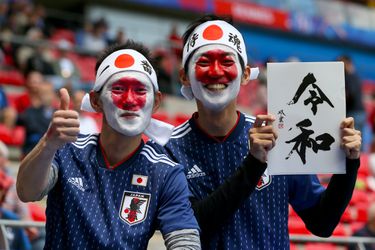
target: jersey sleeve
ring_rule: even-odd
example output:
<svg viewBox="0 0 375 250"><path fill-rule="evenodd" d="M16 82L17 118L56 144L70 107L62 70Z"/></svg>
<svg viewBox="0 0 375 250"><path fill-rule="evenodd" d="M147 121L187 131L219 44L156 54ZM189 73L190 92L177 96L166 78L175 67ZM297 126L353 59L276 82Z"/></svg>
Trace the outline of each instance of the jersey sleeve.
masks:
<svg viewBox="0 0 375 250"><path fill-rule="evenodd" d="M289 202L292 206L295 211L297 212L313 206L318 202L321 196L325 189L320 183L316 175L294 175L287 177L289 178L288 182L289 186Z"/></svg>
<svg viewBox="0 0 375 250"><path fill-rule="evenodd" d="M178 165L171 168L171 170L166 177L164 184L161 191L159 211L157 217L160 230L164 236L165 235L173 231L185 229L199 229L198 224L194 216L189 199L189 193L187 181L185 176L181 165Z"/></svg>

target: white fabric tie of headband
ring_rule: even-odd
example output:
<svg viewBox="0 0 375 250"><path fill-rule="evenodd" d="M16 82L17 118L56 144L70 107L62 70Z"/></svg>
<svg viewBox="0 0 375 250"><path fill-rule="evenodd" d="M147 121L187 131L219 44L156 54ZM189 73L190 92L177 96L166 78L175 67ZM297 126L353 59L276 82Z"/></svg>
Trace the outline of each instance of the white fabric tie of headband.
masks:
<svg viewBox="0 0 375 250"><path fill-rule="evenodd" d="M154 87L156 92L159 90L155 71L147 59L140 53L131 49L122 49L114 52L105 58L98 68L95 81L93 88L93 91L100 91L110 77L117 73L127 71L134 71L143 73L148 76ZM175 126L152 118L149 125L144 132L146 136L153 140L157 143L164 146L169 140ZM96 112L91 105L89 93L85 95L81 103L81 110L89 112Z"/></svg>
<svg viewBox="0 0 375 250"><path fill-rule="evenodd" d="M180 90L181 94L188 100L190 100L194 99L194 96L192 92L191 87L183 86L182 86ZM252 80L257 79L259 74L259 68L257 67L253 67L255 68L251 68L251 71L249 79Z"/></svg>

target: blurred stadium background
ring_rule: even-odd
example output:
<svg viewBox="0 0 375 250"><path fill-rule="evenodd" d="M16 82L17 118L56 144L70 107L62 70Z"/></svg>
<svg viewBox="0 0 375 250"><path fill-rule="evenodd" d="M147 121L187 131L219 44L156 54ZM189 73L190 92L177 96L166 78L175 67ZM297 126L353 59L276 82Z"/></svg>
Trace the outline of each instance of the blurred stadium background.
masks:
<svg viewBox="0 0 375 250"><path fill-rule="evenodd" d="M10 163L6 166L6 171L15 178L20 160L26 151L25 145L37 141L45 128L31 128L26 117L21 124L19 118L27 105L20 107L24 95L33 95L27 79L27 72L37 70L43 75L42 85L51 85L54 90L45 102L52 110L59 101L55 91L63 86L67 87L72 95L80 90L89 91L93 83L96 57L101 50L110 44L132 39L143 42L151 49L157 62L160 87L164 94L163 108L154 116L175 125L184 122L195 109L195 105L183 99L179 92L178 72L182 47L181 36L188 23L203 13L212 13L220 15L231 15L245 38L250 65L260 67L262 73L258 80L252 81L242 87L238 100L241 110L254 115L266 111L266 62L303 61L334 61L340 56L345 55L351 58L360 81L357 92L362 94L361 100L366 114L366 123L363 129L364 146L361 166L353 198L334 234L348 240L354 232L365 224L368 218L367 209L371 203L375 201L375 191L373 153L373 137L375 123L375 0L231 0L102 0L84 1L68 0L60 1L0 0L0 139L8 146ZM337 243L319 243L309 242L309 238L303 242L292 242L291 249L346 249L345 244ZM291 209L289 227L291 235L311 236L295 213ZM45 201L29 205L33 220L41 221L45 219L43 215ZM160 235L157 235L150 245L149 249L164 249ZM46 96L43 88L37 86L36 95ZM100 116L89 115L100 128ZM326 183L330 176L320 176L322 182Z"/></svg>

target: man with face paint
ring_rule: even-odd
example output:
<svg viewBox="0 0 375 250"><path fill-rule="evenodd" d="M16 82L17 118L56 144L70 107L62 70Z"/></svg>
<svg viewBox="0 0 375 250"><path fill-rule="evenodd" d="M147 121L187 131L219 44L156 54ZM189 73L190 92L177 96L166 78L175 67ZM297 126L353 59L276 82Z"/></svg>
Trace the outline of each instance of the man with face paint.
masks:
<svg viewBox="0 0 375 250"><path fill-rule="evenodd" d="M205 16L190 25L184 36L184 46L180 78L183 85L181 92L188 99L195 99L198 111L192 115L190 120L175 128L170 140L164 147L173 160L184 165L191 193L192 206L201 229L202 249L289 249L288 216L289 203L303 220L310 231L318 236L327 237L331 235L351 197L359 165L361 138L360 132L354 129L354 122L352 118L347 118L341 123L342 145L347 157L347 174L333 176L327 189L323 188L315 175L271 176L266 171L267 152L273 148L278 135L272 127L274 115L259 115L255 118L237 111L236 100L241 84L256 77L258 69L251 69L247 64L246 48L241 33L227 21L214 16Z"/></svg>
<svg viewBox="0 0 375 250"><path fill-rule="evenodd" d="M156 144L144 143L142 139L142 133L161 144L165 144L170 135L173 127L151 118L161 102L161 95L159 91L155 72L150 62L148 50L138 43L130 41L123 45L117 45L108 49L99 59L96 66L96 80L92 91L82 99L82 110L103 113L103 125L100 134L79 135L79 123L77 111L69 110L69 96L66 89L60 89L61 101L60 109L55 112L48 130L39 143L21 163L17 180L17 189L20 199L26 202L39 200L48 193L45 249L146 249L155 229L159 229L163 235L167 249L200 249L199 228L190 205L188 187L182 166L172 161L164 155L157 153L158 149Z"/></svg>

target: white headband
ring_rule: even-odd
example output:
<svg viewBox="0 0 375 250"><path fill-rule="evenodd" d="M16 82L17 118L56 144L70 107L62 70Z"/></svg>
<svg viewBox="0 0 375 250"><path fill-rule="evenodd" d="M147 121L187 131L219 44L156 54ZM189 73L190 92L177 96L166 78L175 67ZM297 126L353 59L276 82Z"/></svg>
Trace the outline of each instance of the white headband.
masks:
<svg viewBox="0 0 375 250"><path fill-rule="evenodd" d="M109 78L116 73L127 71L134 71L144 73L149 78L155 89L155 92L159 90L156 73L149 61L140 53L131 49L122 49L114 52L105 58L98 68L95 81L93 88L94 91L100 91L102 87L106 84ZM150 125L146 129L144 133L150 138L162 145L167 143L174 127L167 123L155 119L151 119ZM81 109L88 112L96 112L91 105L89 94L86 94L82 100Z"/></svg>
<svg viewBox="0 0 375 250"><path fill-rule="evenodd" d="M196 27L189 37L187 41L184 46L183 52L182 65L184 65L189 57L194 51L202 46L210 44L220 44L225 45L235 50L240 55L244 62L245 67L247 64L247 57L245 43L243 38L240 32L234 27L230 24L224 21L218 20L213 21L207 21Z"/></svg>
<svg viewBox="0 0 375 250"><path fill-rule="evenodd" d="M243 38L241 34L235 27L224 21L218 20L214 21L207 21L196 27L189 37L189 38L184 46L183 52L182 65L185 66L186 61L193 52L199 48L205 45L214 44L219 44L227 46L231 48L239 54L243 60L245 68L247 64L247 56L245 43ZM190 87L182 86L181 88L181 92L184 97L189 100L192 100L194 97ZM251 68L250 80L253 80L257 78L259 73L259 68L257 67L255 68Z"/></svg>

